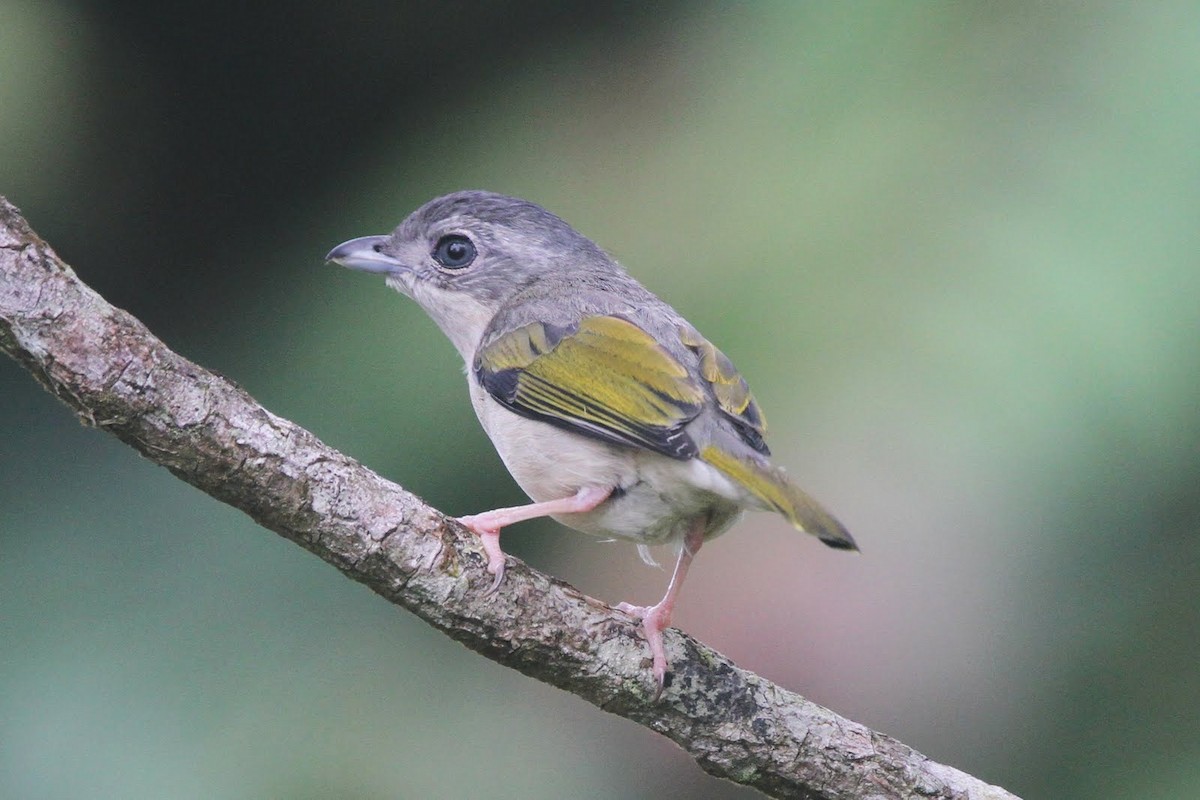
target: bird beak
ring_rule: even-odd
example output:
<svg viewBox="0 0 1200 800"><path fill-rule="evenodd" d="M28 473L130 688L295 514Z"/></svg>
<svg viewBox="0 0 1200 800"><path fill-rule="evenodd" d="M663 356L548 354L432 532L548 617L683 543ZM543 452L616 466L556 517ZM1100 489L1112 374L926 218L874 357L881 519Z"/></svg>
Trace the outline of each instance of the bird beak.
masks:
<svg viewBox="0 0 1200 800"><path fill-rule="evenodd" d="M337 246L327 254L326 260L351 269L373 273L393 274L407 269L401 262L382 251L389 237L381 235L354 238Z"/></svg>

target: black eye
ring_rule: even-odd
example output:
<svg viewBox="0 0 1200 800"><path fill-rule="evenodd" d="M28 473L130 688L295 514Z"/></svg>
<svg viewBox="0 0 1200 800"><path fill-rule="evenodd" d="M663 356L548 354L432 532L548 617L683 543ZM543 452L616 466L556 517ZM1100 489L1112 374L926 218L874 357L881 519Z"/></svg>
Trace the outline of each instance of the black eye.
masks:
<svg viewBox="0 0 1200 800"><path fill-rule="evenodd" d="M467 237L457 234L449 234L439 239L432 255L435 260L442 266L449 269L461 269L472 263L476 256L476 249L472 242Z"/></svg>

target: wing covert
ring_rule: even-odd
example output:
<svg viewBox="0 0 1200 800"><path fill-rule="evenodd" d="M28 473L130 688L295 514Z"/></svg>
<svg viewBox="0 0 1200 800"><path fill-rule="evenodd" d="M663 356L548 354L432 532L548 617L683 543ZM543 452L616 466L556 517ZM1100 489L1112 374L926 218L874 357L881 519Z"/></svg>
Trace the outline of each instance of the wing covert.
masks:
<svg viewBox="0 0 1200 800"><path fill-rule="evenodd" d="M735 426L743 441L762 454L771 455L763 437L766 430L765 417L755 401L747 383L727 356L690 325L684 324L678 328L682 342L697 354L702 377L710 386L721 410Z"/></svg>
<svg viewBox="0 0 1200 800"><path fill-rule="evenodd" d="M683 428L701 412L706 394L684 367L648 334L630 321L614 316L592 316L571 327L559 327L537 321L499 336L478 351L472 367L477 378L490 396L516 413L610 442L642 446L676 459L696 458L699 448Z"/></svg>

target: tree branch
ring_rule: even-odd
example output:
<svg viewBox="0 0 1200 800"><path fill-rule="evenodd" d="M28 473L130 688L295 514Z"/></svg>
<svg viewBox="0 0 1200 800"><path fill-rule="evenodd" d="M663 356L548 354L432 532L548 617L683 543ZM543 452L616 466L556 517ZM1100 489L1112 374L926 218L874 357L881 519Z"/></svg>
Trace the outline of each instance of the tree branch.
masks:
<svg viewBox="0 0 1200 800"><path fill-rule="evenodd" d="M327 561L347 575L488 658L577 695L603 709L637 722L678 742L709 773L748 785L772 796L819 799L928 797L1000 800L1014 795L926 758L896 740L848 720L733 665L728 659L676 630L666 636L673 677L661 701L653 703L654 686L636 621L511 557L503 589L485 597L491 578L476 539L458 524L299 427L259 406L241 387L173 353L133 316L112 306L82 282L31 229L15 207L0 196L0 346L88 425L108 431L175 475Z"/></svg>

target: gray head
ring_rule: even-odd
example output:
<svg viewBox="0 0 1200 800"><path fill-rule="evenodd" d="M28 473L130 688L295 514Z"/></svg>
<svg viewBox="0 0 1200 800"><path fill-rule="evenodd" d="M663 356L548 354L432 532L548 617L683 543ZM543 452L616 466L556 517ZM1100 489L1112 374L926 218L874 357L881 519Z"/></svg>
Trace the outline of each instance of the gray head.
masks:
<svg viewBox="0 0 1200 800"><path fill-rule="evenodd" d="M534 203L485 191L462 191L434 199L412 213L389 235L359 237L335 247L326 259L353 269L386 275L388 285L416 300L468 359L485 328L498 311L524 295L553 296L562 288L574 293L637 285L598 247L557 216Z"/></svg>

